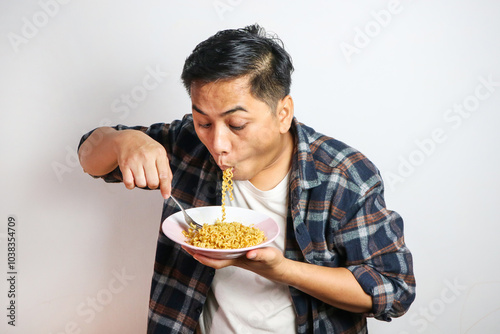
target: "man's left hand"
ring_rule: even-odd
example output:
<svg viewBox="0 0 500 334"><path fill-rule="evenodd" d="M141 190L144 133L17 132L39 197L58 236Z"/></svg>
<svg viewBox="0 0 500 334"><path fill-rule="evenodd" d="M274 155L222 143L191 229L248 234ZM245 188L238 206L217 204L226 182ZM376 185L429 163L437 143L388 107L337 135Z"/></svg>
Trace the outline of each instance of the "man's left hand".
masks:
<svg viewBox="0 0 500 334"><path fill-rule="evenodd" d="M252 250L238 258L232 259L217 259L208 257L194 252L190 249L183 247L183 249L193 256L196 260L205 265L217 269L219 269L230 266L235 266L249 270L269 279L280 282L285 275L289 262L278 249L273 247L266 247Z"/></svg>

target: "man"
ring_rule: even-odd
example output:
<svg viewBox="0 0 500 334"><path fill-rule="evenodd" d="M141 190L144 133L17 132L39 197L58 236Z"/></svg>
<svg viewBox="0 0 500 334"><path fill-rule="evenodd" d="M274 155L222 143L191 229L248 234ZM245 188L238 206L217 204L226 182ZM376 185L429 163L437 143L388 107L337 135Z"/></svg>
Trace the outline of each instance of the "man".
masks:
<svg viewBox="0 0 500 334"><path fill-rule="evenodd" d="M159 188L165 199L162 220L178 210L168 198L172 194L187 206L221 205L222 170L232 168L234 176L235 202L226 204L241 206L267 213L279 223L283 232L273 246L250 251L239 259L217 260L189 252L159 233L151 293L148 333L294 333L366 333L366 316L387 320L405 313L416 296L411 255L404 242L402 218L385 208L382 180L375 166L360 153L343 143L318 133L296 120L290 91L292 67L291 59L277 38L268 36L258 25L241 29L221 31L198 45L185 62L182 78L192 102L192 114L169 124L154 124L149 127L129 127L99 128L83 137L79 149L81 164L86 172L110 182L123 182L127 188Z"/></svg>

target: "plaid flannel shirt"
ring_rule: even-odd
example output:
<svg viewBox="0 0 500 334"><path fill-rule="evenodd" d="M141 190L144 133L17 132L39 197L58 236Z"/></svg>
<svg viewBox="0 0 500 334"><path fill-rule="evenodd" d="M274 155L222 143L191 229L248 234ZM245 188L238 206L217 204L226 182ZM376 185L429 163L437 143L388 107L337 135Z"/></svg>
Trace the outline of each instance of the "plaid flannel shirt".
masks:
<svg viewBox="0 0 500 334"><path fill-rule="evenodd" d="M383 196L383 183L377 168L362 154L341 142L318 133L294 119L292 129L296 144L289 183L289 202L285 248L285 256L290 259L328 267L345 267L350 270L365 292L372 296L373 308L370 314L357 314L335 308L290 286L290 290L297 317L297 333L367 333L366 316L388 321L405 313L415 298L415 284L411 254L404 242L403 221L397 213L386 209ZM148 334L173 333L194 333L216 270L200 264L160 231L158 241L150 297L150 307L148 325ZM126 127L119 124L116 129L137 129L145 132L166 148L173 175L172 194L187 207L220 205L222 173L207 150L196 136L191 115L187 115L182 119L169 124L159 123L146 127ZM172 202L165 200L161 221L178 210ZM102 177L106 182L121 182L121 175L118 169ZM90 133L82 137L80 144L88 137Z"/></svg>

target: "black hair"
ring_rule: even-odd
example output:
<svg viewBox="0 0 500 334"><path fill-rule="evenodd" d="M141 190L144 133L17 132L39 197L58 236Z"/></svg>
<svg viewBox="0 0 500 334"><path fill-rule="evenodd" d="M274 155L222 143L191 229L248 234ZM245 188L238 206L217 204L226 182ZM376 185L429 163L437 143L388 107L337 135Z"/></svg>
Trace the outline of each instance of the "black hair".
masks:
<svg viewBox="0 0 500 334"><path fill-rule="evenodd" d="M276 36L269 36L264 29L258 25L254 24L240 29L232 29L220 31L206 40L197 45L185 62L181 78L189 94L193 82L209 83L219 80L232 79L248 75L252 95L266 103L275 111L278 101L290 93L291 77L293 70L292 60L290 56L285 50L282 41Z"/></svg>

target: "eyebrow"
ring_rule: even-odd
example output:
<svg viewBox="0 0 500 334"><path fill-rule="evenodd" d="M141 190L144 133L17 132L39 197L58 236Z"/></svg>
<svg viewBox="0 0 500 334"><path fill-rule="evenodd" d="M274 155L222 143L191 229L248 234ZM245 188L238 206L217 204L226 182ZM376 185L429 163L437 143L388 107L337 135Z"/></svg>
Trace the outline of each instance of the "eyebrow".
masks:
<svg viewBox="0 0 500 334"><path fill-rule="evenodd" d="M222 116L225 116L231 114L235 112L240 111L248 112L248 110L241 106L238 105L222 113ZM203 115L208 115L194 104L192 106L192 109L199 113Z"/></svg>

